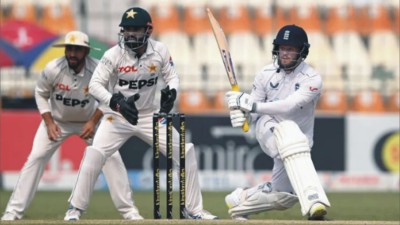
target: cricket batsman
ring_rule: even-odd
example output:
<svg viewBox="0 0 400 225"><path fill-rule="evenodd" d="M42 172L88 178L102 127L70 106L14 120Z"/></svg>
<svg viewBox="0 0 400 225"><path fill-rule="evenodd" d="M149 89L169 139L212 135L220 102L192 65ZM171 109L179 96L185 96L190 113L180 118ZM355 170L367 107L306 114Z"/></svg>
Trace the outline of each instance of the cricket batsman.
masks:
<svg viewBox="0 0 400 225"><path fill-rule="evenodd" d="M249 188L238 188L226 196L225 200L232 218L238 220L247 220L250 215L271 210L285 210L300 202L302 215L307 216L309 220L324 220L330 203L320 182L312 161L310 154L313 143L313 134L316 105L322 90L322 80L320 74L304 61L308 55L310 46L306 32L301 27L294 25L286 25L280 29L273 42L273 63L264 67L256 76L253 85L251 94L229 91L226 95L230 111L231 122L233 127L241 127L246 119L250 120L255 131L257 139L263 151L274 160L271 181Z"/></svg>

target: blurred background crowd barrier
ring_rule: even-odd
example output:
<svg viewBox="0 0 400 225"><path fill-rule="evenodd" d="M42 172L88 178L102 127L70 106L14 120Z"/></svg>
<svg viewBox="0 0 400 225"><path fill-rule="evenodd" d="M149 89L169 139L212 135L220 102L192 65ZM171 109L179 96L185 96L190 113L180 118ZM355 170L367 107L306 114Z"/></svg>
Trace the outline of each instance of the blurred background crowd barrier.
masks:
<svg viewBox="0 0 400 225"><path fill-rule="evenodd" d="M89 34L91 44L103 50L90 52L92 56L99 59L106 50L117 43L121 15L128 7L139 6L150 11L154 24L153 38L168 45L181 80L181 90L175 110L188 114L188 140L196 145L201 184L208 190L229 190L238 186L251 186L271 179L272 161L263 153L252 134L231 127L224 101L224 93L230 88L213 34L206 15L206 7L211 9L226 33L241 90L249 92L255 75L263 66L272 62L272 43L278 29L286 24L296 24L304 27L308 34L311 49L306 61L314 66L323 77L324 87L317 113L313 158L323 184L328 191L368 190L399 191L400 140L399 119L399 0L245 0L135 0L1 0L0 21L0 71L1 75L0 148L0 188L12 189L17 181L19 172L29 154L33 138L41 119L33 96L36 80L43 68L49 60L63 55L63 49L50 47L55 43L62 41L65 33L71 30L80 30ZM85 143L74 136L61 146L47 166L39 188L52 190L59 189L71 189L76 178ZM151 189L151 148L140 140L131 139L120 149L134 189ZM105 180L101 178L96 187L106 188Z"/></svg>
<svg viewBox="0 0 400 225"><path fill-rule="evenodd" d="M1 95L3 108L36 107L33 101L33 92L37 76L50 59L63 55L63 50L50 47L61 40L66 32L77 29L88 33L93 45L102 49L102 52L91 51L94 57L99 58L111 46L117 43L118 24L125 9L134 6L140 6L150 11L154 24L154 32L153 37L167 44L181 79L181 93L178 100L179 111L189 113L215 113L226 112L222 94L230 89L206 13L206 8L210 7L226 33L234 62L239 84L244 91L250 91L255 74L265 65L272 62L272 42L278 29L286 24L296 24L304 27L308 34L311 45L310 53L306 61L315 67L322 75L324 82L324 92L317 109L322 113L345 113L349 111L374 112L399 112L399 2L395 0L333 0L319 1L313 0L299 1L251 0L247 1L229 0L198 0L194 1L174 0L163 1L149 0L112 0L22 0L18 1L2 0L0 15L1 24L0 44Z"/></svg>

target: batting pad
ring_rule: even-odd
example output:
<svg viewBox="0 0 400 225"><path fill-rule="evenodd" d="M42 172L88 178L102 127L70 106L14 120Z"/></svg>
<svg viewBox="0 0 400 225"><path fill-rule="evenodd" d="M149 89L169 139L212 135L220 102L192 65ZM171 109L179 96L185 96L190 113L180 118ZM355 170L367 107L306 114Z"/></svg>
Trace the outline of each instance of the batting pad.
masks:
<svg viewBox="0 0 400 225"><path fill-rule="evenodd" d="M303 216L307 215L312 205L319 202L329 207L330 204L325 192L320 182L315 168L311 159L310 150L307 137L302 132L295 122L291 121L284 121L275 126L274 133L277 146L280 156L284 163L284 165L290 181L299 199Z"/></svg>

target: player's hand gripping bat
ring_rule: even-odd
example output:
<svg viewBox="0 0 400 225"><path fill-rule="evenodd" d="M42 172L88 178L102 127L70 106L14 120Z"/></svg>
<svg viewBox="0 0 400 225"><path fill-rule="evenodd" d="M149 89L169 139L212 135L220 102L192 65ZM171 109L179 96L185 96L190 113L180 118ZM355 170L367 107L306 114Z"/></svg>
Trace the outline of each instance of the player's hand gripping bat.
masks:
<svg viewBox="0 0 400 225"><path fill-rule="evenodd" d="M225 69L231 85L231 89L234 91L239 91L239 87L236 78L234 69L233 64L229 50L227 41L224 33L221 27L213 15L210 9L208 7L207 10L209 21L212 27L213 32L219 48L223 63L224 63ZM242 126L242 130L246 132L249 130L249 125L247 119Z"/></svg>

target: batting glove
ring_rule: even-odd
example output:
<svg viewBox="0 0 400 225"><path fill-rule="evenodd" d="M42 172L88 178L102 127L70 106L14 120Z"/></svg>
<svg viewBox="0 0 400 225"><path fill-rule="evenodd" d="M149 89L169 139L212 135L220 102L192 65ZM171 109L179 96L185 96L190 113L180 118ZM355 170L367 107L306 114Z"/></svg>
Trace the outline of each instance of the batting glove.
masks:
<svg viewBox="0 0 400 225"><path fill-rule="evenodd" d="M254 112L255 110L255 105L254 101L250 95L246 93L240 92L236 92L230 91L226 93L227 102L230 110L240 109L241 110L247 113L248 112Z"/></svg>
<svg viewBox="0 0 400 225"><path fill-rule="evenodd" d="M231 110L230 112L230 116L232 127L242 127L247 118L247 113L245 113L242 111L238 109L234 110Z"/></svg>

